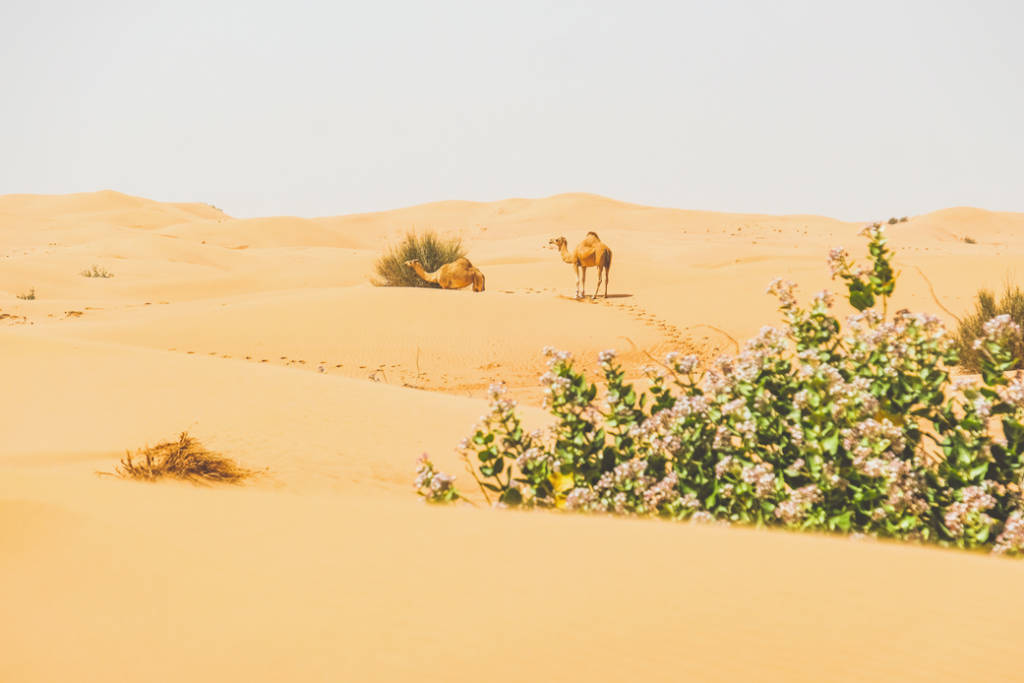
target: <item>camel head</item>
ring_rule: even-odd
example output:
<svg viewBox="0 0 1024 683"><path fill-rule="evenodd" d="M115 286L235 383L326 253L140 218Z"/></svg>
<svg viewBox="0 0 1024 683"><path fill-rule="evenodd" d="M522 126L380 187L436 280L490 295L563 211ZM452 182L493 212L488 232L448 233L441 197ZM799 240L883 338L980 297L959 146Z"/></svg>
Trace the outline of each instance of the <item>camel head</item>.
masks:
<svg viewBox="0 0 1024 683"><path fill-rule="evenodd" d="M412 267L415 265L421 265L419 260L417 259L412 259L405 262L404 261L404 265L408 267Z"/></svg>
<svg viewBox="0 0 1024 683"><path fill-rule="evenodd" d="M548 245L560 250L563 246L567 245L567 241L565 237L558 237L550 239Z"/></svg>

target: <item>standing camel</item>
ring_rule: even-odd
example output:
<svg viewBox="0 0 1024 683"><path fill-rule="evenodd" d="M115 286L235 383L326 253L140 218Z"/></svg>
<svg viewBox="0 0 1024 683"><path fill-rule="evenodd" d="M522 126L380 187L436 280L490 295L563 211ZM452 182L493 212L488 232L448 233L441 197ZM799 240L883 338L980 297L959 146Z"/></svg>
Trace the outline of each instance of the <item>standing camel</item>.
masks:
<svg viewBox="0 0 1024 683"><path fill-rule="evenodd" d="M563 261L573 265L576 276L576 299L585 298L585 287L586 271L588 267L596 266L598 271L598 281L593 298L597 299L603 278L605 289L604 297L608 298L608 286L609 274L612 258L612 251L599 238L595 232L591 231L576 247L571 254L567 248L567 241L565 237L552 238L549 243L559 249Z"/></svg>
<svg viewBox="0 0 1024 683"><path fill-rule="evenodd" d="M420 278L428 282L435 283L444 289L462 289L472 284L473 292L483 292L485 287L485 279L481 271L473 266L467 258L461 257L454 261L443 265L435 272L426 272L418 259L406 261L405 265L413 269Z"/></svg>

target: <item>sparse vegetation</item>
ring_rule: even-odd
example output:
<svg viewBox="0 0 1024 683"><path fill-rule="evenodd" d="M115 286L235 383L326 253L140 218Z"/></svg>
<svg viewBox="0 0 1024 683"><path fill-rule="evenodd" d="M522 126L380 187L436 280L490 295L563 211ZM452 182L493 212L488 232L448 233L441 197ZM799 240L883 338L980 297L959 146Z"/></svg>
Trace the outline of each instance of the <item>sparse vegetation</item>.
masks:
<svg viewBox="0 0 1024 683"><path fill-rule="evenodd" d="M888 221L889 226L890 225L894 225L898 223L900 221L895 217L891 217Z"/></svg>
<svg viewBox="0 0 1024 683"><path fill-rule="evenodd" d="M984 289L977 293L974 310L961 321L957 333L957 342L961 366L972 372L981 372L984 355L981 349L974 348L976 340L983 336L985 323L998 316L1007 315L1012 322L1018 325L1024 325L1024 291L1019 287L1008 282L998 300L992 291ZM1013 358L1024 361L1024 345L1018 339L1008 350Z"/></svg>
<svg viewBox="0 0 1024 683"><path fill-rule="evenodd" d="M969 236L964 236L962 239L963 242L969 244L975 244L977 243L975 239Z"/></svg>
<svg viewBox="0 0 1024 683"><path fill-rule="evenodd" d="M34 287L27 292L22 294L16 295L18 299L25 300L36 300L36 292Z"/></svg>
<svg viewBox="0 0 1024 683"><path fill-rule="evenodd" d="M80 275L89 278L112 278L114 275L104 268L93 264L91 267L81 271Z"/></svg>
<svg viewBox="0 0 1024 683"><path fill-rule="evenodd" d="M842 325L832 310L832 294L824 290L802 306L791 281L775 280L767 290L778 298L783 325L764 329L737 354L702 366L697 357L672 354L644 370L651 384L644 392L629 382L612 349L598 354L604 388L590 380L568 352L546 349L549 370L541 378L553 426L528 432L503 384L491 386L491 408L459 449L484 498L501 507L550 508L585 512L854 533L1013 555L1024 554L1024 376L1020 372L1021 326L1010 316L1024 312L1024 298L1017 289L1006 295L1003 314L989 293L980 303L976 326L968 335L981 372L981 381L949 376L959 359L957 339L933 316L900 310L889 318L886 305L896 281L882 225L866 227L871 265L858 267L843 248L829 254L832 275L845 281L848 303L858 311ZM421 460L416 483L418 494L435 503L458 500L451 477L438 472L427 458Z"/></svg>
<svg viewBox="0 0 1024 683"><path fill-rule="evenodd" d="M197 483L238 483L254 475L254 471L243 468L233 461L217 453L209 451L187 433L183 432L176 441L169 441L139 450L134 455L129 451L114 470L121 478L151 481L166 478L175 478Z"/></svg>
<svg viewBox="0 0 1024 683"><path fill-rule="evenodd" d="M390 246L385 253L376 262L374 268L377 276L370 281L377 286L426 287L440 287L435 283L430 283L423 280L404 263L414 259L418 260L424 269L429 272L435 271L443 265L466 255L460 237L441 237L432 231L419 234L410 231L397 245Z"/></svg>

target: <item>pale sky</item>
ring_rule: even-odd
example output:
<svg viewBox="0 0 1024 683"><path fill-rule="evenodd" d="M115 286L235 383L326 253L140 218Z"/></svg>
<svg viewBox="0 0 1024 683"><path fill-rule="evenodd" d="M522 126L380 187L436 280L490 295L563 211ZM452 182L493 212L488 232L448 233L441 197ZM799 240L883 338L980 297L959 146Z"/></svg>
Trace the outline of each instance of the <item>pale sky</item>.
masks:
<svg viewBox="0 0 1024 683"><path fill-rule="evenodd" d="M919 213L958 204L1024 212L1024 2L1010 0L856 1L565 2L456 0L262 1L0 0L0 193L58 193L111 189L161 200L210 202L235 215L326 215L385 209L444 199L492 200L580 191L648 204L707 210L823 214L856 221Z"/></svg>

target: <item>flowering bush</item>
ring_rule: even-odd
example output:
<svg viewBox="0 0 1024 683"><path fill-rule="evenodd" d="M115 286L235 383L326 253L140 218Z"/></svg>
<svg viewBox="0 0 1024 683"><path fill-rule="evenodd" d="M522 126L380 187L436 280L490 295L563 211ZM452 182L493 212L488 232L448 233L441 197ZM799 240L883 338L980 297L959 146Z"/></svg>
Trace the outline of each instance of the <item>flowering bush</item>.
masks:
<svg viewBox="0 0 1024 683"><path fill-rule="evenodd" d="M875 224L865 229L872 266L858 269L842 248L831 251L832 274L846 282L850 304L858 311L842 325L832 312L833 295L823 291L801 308L792 282L775 280L767 290L778 298L783 321L780 328L766 327L734 357L723 357L701 369L695 357L669 354L661 365L644 368L650 387L641 392L628 382L613 350L599 354L604 391L586 378L569 353L547 348L548 371L540 378L555 425L544 431L526 432L503 385L491 386L491 409L460 449L485 498L498 505L546 508L859 533L1015 554L1024 551L1024 508L1021 491L1024 457L1024 382L1011 349L1021 341L1021 329L1005 315L989 320L975 345L981 356L982 379L951 380L949 371L958 361L955 341L936 317L902 310L887 318L885 305L896 284L882 226Z"/></svg>

